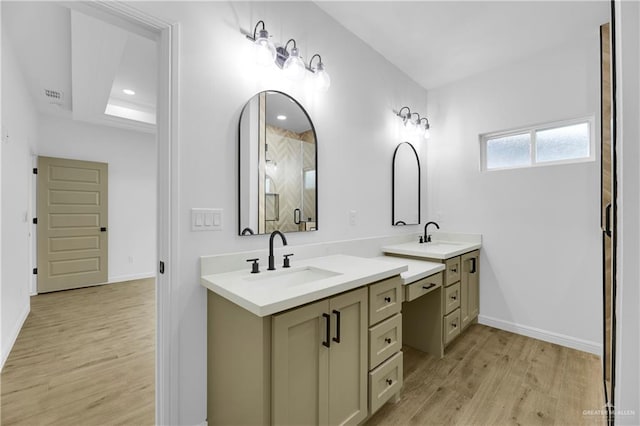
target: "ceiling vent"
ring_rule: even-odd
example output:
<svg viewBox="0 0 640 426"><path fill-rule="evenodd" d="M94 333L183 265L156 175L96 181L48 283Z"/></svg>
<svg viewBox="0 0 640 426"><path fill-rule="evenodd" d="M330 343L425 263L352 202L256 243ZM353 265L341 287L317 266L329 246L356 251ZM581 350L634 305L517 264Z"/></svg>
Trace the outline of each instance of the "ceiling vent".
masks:
<svg viewBox="0 0 640 426"><path fill-rule="evenodd" d="M53 104L62 105L64 100L64 92L48 89L44 89L44 92L45 96L49 102Z"/></svg>

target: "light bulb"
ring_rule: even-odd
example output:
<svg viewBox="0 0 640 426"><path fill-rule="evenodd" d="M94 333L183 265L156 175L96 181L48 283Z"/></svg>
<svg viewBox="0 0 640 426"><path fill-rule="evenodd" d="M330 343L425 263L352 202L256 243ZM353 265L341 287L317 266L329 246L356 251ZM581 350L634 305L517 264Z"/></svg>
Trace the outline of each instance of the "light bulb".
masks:
<svg viewBox="0 0 640 426"><path fill-rule="evenodd" d="M430 132L429 127L426 127L424 131L424 135L423 135L425 139L429 139L430 137Z"/></svg>
<svg viewBox="0 0 640 426"><path fill-rule="evenodd" d="M326 71L323 63L319 62L315 70L314 75L314 82L315 88L319 91L323 92L327 91L329 87L331 82L329 74Z"/></svg>
<svg viewBox="0 0 640 426"><path fill-rule="evenodd" d="M411 115L413 116L414 114L418 117L414 120L415 119L410 119L409 122L410 126L409 130L412 134L417 136L422 134L422 129L419 123L420 123L420 119L416 112Z"/></svg>
<svg viewBox="0 0 640 426"><path fill-rule="evenodd" d="M300 80L304 75L305 69L306 71L305 65L302 59L299 55L299 50L295 47L293 47L289 56L285 62L283 66L283 71L287 77L293 80Z"/></svg>
<svg viewBox="0 0 640 426"><path fill-rule="evenodd" d="M254 44L256 52L256 62L260 65L265 67L273 64L276 56L276 49L272 42L269 39L269 33L263 29L259 31L259 34L256 38Z"/></svg>

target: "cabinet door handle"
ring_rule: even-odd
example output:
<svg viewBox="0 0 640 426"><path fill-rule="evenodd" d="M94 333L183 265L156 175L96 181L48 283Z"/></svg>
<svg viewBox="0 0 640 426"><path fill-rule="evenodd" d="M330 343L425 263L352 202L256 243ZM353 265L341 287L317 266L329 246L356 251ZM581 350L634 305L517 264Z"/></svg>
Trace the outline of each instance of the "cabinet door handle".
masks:
<svg viewBox="0 0 640 426"><path fill-rule="evenodd" d="M336 315L336 336L332 340L337 343L340 343L341 325L341 320L340 322L341 315L340 311L336 310L331 311Z"/></svg>
<svg viewBox="0 0 640 426"><path fill-rule="evenodd" d="M330 347L330 315L326 313L321 314L326 320L326 340L322 342L322 346L323 345L328 348Z"/></svg>
<svg viewBox="0 0 640 426"><path fill-rule="evenodd" d="M451 298L453 300L457 300L457 295L452 295Z"/></svg>
<svg viewBox="0 0 640 426"><path fill-rule="evenodd" d="M451 324L453 328L457 328L457 323L451 323Z"/></svg>
<svg viewBox="0 0 640 426"><path fill-rule="evenodd" d="M476 265L476 258L474 257L470 259L471 263L471 268L470 273L472 273L472 274L477 272Z"/></svg>
<svg viewBox="0 0 640 426"><path fill-rule="evenodd" d="M391 302L391 298L389 297L385 297L384 300L385 302L389 303Z"/></svg>
<svg viewBox="0 0 640 426"><path fill-rule="evenodd" d="M391 379L386 379L386 383L390 386L393 384L393 380Z"/></svg>
<svg viewBox="0 0 640 426"><path fill-rule="evenodd" d="M612 233L611 224L611 211L612 207L611 203L608 203L605 209L605 232L607 236L611 237Z"/></svg>
<svg viewBox="0 0 640 426"><path fill-rule="evenodd" d="M392 342L391 338L385 338L385 342L388 344L391 344L391 340Z"/></svg>
<svg viewBox="0 0 640 426"><path fill-rule="evenodd" d="M434 283L432 283L427 286L422 286L422 289L427 290L428 290L436 286L436 284Z"/></svg>
<svg viewBox="0 0 640 426"><path fill-rule="evenodd" d="M458 269L456 265L455 269L454 267L450 268L450 271L454 273L457 273Z"/></svg>

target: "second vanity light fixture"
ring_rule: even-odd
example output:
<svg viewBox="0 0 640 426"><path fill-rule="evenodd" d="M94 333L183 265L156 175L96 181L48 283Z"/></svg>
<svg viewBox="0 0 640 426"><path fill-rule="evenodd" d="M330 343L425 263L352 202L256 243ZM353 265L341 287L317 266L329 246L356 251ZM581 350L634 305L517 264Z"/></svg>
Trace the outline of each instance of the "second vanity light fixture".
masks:
<svg viewBox="0 0 640 426"><path fill-rule="evenodd" d="M404 106L398 111L394 111L395 115L399 117L402 121L404 127L413 132L424 137L427 140L430 136L430 125L428 119L425 117L421 117L417 112L411 112L410 107Z"/></svg>
<svg viewBox="0 0 640 426"><path fill-rule="evenodd" d="M325 66L320 55L315 53L307 65L301 56L295 40L292 38L287 41L285 45L276 47L270 39L270 35L266 29L264 21L261 20L257 22L252 35L247 34L246 37L254 43L256 51L256 59L259 64L266 67L274 64L284 71L285 76L295 81L301 81L305 76L305 71L311 72L314 86L318 91L326 91L330 85L330 77L325 68ZM316 57L318 60L313 67L313 61ZM290 43L293 46L289 49Z"/></svg>

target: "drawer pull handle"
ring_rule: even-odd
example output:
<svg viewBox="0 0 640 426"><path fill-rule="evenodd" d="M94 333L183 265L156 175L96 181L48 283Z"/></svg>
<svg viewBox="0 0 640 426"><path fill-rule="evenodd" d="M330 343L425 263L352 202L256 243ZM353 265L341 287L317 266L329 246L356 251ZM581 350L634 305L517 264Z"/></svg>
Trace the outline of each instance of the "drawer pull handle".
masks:
<svg viewBox="0 0 640 426"><path fill-rule="evenodd" d="M333 342L340 343L341 325L341 315L340 311L336 310L331 311L336 315L336 337L333 338Z"/></svg>
<svg viewBox="0 0 640 426"><path fill-rule="evenodd" d="M389 297L385 297L384 300L385 302L389 303L391 302L391 298Z"/></svg>
<svg viewBox="0 0 640 426"><path fill-rule="evenodd" d="M390 386L393 384L393 380L391 379L386 379L386 383Z"/></svg>
<svg viewBox="0 0 640 426"><path fill-rule="evenodd" d="M457 295L452 295L451 298L453 300L457 300Z"/></svg>
<svg viewBox="0 0 640 426"><path fill-rule="evenodd" d="M457 270L457 266L454 268L450 268L450 271L454 273L457 273L458 269Z"/></svg>
<svg viewBox="0 0 640 426"><path fill-rule="evenodd" d="M474 257L470 259L471 264L471 268L470 273L473 274L477 272L476 258Z"/></svg>
<svg viewBox="0 0 640 426"><path fill-rule="evenodd" d="M453 328L457 328L457 323L451 323L451 324Z"/></svg>
<svg viewBox="0 0 640 426"><path fill-rule="evenodd" d="M322 342L322 345L328 348L330 347L330 315L326 313L321 314L326 320L326 340Z"/></svg>
<svg viewBox="0 0 640 426"><path fill-rule="evenodd" d="M392 342L391 338L385 338L385 342L388 344L391 344L391 340Z"/></svg>
<svg viewBox="0 0 640 426"><path fill-rule="evenodd" d="M427 286L423 286L421 287L425 290L428 290L436 286L436 284L434 283L432 283Z"/></svg>

